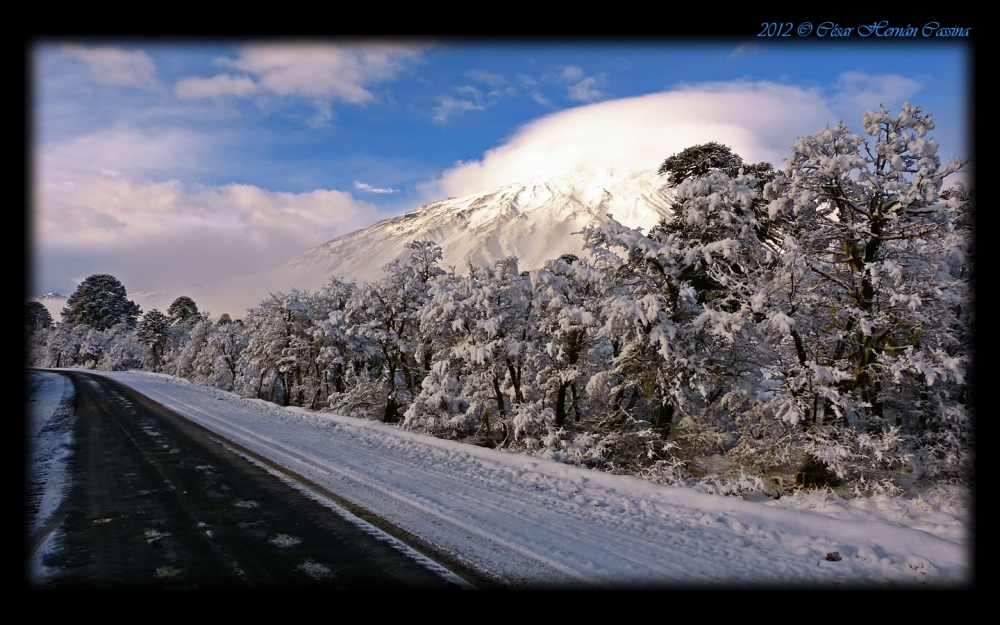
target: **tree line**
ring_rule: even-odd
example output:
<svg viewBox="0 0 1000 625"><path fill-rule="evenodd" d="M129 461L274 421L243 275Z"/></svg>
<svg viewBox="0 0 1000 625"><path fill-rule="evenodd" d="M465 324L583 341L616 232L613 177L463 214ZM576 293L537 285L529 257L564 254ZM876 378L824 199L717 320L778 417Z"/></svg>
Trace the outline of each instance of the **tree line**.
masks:
<svg viewBox="0 0 1000 625"><path fill-rule="evenodd" d="M565 461L675 484L699 478L708 464L741 472L743 480L713 481L721 489L760 488L765 477L805 486L846 483L860 490L922 479L971 481L972 431L972 213L975 195L959 183L943 191L944 179L965 166L960 160L942 166L929 133L934 121L918 107L906 105L895 116L883 108L863 116L864 137L841 123L795 141L783 170L747 162L719 142L694 146L666 159L659 170L673 191L673 217L645 233L609 219L582 231L588 258L565 255L524 272L515 257L461 272L441 267L441 249L432 241L412 241L407 259L388 264L380 281L362 284L332 278L321 290L272 294L239 320L210 321L187 296L176 299L165 315L154 309L142 315L113 276L90 276L69 300L58 325L30 303L26 315L30 362L35 366L157 370L255 398L394 423L409 429L492 447L538 453Z"/></svg>

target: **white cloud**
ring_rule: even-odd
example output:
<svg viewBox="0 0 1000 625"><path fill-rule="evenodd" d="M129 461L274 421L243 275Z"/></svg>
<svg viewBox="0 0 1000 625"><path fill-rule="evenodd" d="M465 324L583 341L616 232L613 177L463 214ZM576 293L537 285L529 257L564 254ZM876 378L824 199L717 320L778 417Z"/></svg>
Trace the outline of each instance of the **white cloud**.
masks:
<svg viewBox="0 0 1000 625"><path fill-rule="evenodd" d="M56 184L89 176L130 176L155 175L185 167L196 167L207 159L211 150L204 138L192 131L175 128L152 130L142 130L126 125L117 125L100 131L38 146L34 153L36 178L48 184Z"/></svg>
<svg viewBox="0 0 1000 625"><path fill-rule="evenodd" d="M859 118L861 113L871 109L877 109L880 104L891 107L910 98L922 89L922 84L916 80L895 74L871 75L858 72L843 72L838 77L837 86L839 91L836 97L841 106Z"/></svg>
<svg viewBox="0 0 1000 625"><path fill-rule="evenodd" d="M587 77L578 83L568 87L568 94L570 98L575 101L592 101L603 97L603 93L593 87L597 84L597 79L593 77Z"/></svg>
<svg viewBox="0 0 1000 625"><path fill-rule="evenodd" d="M364 104L374 100L374 95L366 87L393 79L410 63L419 58L425 46L380 44L341 45L304 44L253 45L240 48L236 57L215 59L218 65L240 72L242 76L223 75L209 79L187 78L178 83L190 97L216 97L224 94L247 95L261 91L283 96L297 96L311 99L326 98L356 104ZM217 81L211 85L203 84L210 81Z"/></svg>
<svg viewBox="0 0 1000 625"><path fill-rule="evenodd" d="M482 93L475 87L471 85L466 85L453 88L456 93L466 94L478 102L482 102Z"/></svg>
<svg viewBox="0 0 1000 625"><path fill-rule="evenodd" d="M156 70L152 59L142 51L128 51L113 47L101 47L89 48L77 45L66 45L61 48L63 52L80 59L86 63L94 80L99 83L115 86L132 86L142 88L151 88L156 86Z"/></svg>
<svg viewBox="0 0 1000 625"><path fill-rule="evenodd" d="M725 143L746 159L752 161L769 161L780 167L792 143L797 137L817 131L832 118L831 110L816 91L764 82L735 81L684 86L667 92L603 102L561 111L541 118L522 127L504 144L486 152L481 160L459 163L444 172L440 178L423 187L428 200L464 195L499 185L541 176L554 175L585 167L609 167L628 170L656 169L668 156L693 145L713 141Z"/></svg>
<svg viewBox="0 0 1000 625"><path fill-rule="evenodd" d="M414 46L374 44L352 45L306 44L280 45L253 45L240 48L235 58L222 57L215 59L216 64L234 70L240 74L219 74L210 78L192 76L178 80L173 91L182 99L218 98L227 96L244 97L256 96L258 107L269 108L265 95L307 98L316 110L304 123L313 129L328 128L334 116L332 102L338 100L359 105L371 102L376 98L366 87L393 79L410 63L417 61L424 47Z"/></svg>
<svg viewBox="0 0 1000 625"><path fill-rule="evenodd" d="M35 152L32 217L33 250L39 258L72 258L82 264L129 280L129 289L160 289L218 280L277 265L296 254L378 219L378 208L341 191L321 189L302 193L271 191L253 185L237 184L189 189L174 177L185 171L201 171L217 157L215 143L192 131L172 130L150 131L121 126L40 147ZM56 276L56 264L40 263L45 274Z"/></svg>
<svg viewBox="0 0 1000 625"><path fill-rule="evenodd" d="M534 101L541 105L546 107L551 106L552 102L548 99L544 97L541 93L535 92L531 96Z"/></svg>
<svg viewBox="0 0 1000 625"><path fill-rule="evenodd" d="M438 106L434 108L433 120L438 123L445 123L453 114L474 110L484 110L483 106L468 100L457 100L448 95L445 95L440 97Z"/></svg>
<svg viewBox="0 0 1000 625"><path fill-rule="evenodd" d="M564 82L573 83L567 86L567 95L571 100L579 102L590 102L605 97L603 93L595 88L599 84L603 84L607 76L603 74L598 77L586 76L581 68L574 66L567 66L561 73L560 77Z"/></svg>
<svg viewBox="0 0 1000 625"><path fill-rule="evenodd" d="M729 58L733 59L743 55L750 54L756 55L760 53L760 46L756 43L746 43L737 47L729 54Z"/></svg>
<svg viewBox="0 0 1000 625"><path fill-rule="evenodd" d="M309 118L307 125L312 128L316 129L329 127L334 115L331 104L327 101L317 100L313 104L316 109L314 115Z"/></svg>
<svg viewBox="0 0 1000 625"><path fill-rule="evenodd" d="M220 74L210 78L190 77L180 80L175 86L175 94L182 99L216 98L228 95L243 97L251 95L258 91L257 85L249 78Z"/></svg>
<svg viewBox="0 0 1000 625"><path fill-rule="evenodd" d="M508 83L507 79L500 74L479 70L470 70L464 74L469 78L489 85L492 87L497 88Z"/></svg>
<svg viewBox="0 0 1000 625"><path fill-rule="evenodd" d="M248 184L234 184L188 191L178 180L143 182L123 178L91 177L80 178L75 185L40 185L34 196L32 232L35 252L50 257L85 259L88 264L128 281L130 290L167 290L231 279L236 276L273 267L301 252L374 221L378 215L375 205L355 199L347 192L321 189L302 193L272 191Z"/></svg>
<svg viewBox="0 0 1000 625"><path fill-rule="evenodd" d="M385 194L398 193L399 189L375 187L367 183L358 181L354 181L354 188L372 193Z"/></svg>
<svg viewBox="0 0 1000 625"><path fill-rule="evenodd" d="M252 185L235 183L188 192L179 181L141 182L120 177L112 178L89 177L71 186L43 186L37 190L36 225L43 241L48 245L65 246L115 246L124 235L133 243L144 238L153 239L190 230L214 231L224 238L235 234L243 243L248 241L267 247L271 236L276 232L300 241L302 250L325 241L339 233L339 228L360 218L370 218L376 214L374 205L354 199L349 193L333 190L319 190L303 193L274 192Z"/></svg>
<svg viewBox="0 0 1000 625"><path fill-rule="evenodd" d="M566 81L577 81L583 78L584 74L581 68L574 66L569 66L563 69L561 76Z"/></svg>

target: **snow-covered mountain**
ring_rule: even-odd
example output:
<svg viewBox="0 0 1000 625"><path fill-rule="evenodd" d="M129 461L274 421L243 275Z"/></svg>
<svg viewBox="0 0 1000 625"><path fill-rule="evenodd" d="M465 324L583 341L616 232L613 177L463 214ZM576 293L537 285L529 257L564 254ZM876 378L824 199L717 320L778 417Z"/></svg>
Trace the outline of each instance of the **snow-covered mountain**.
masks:
<svg viewBox="0 0 1000 625"><path fill-rule="evenodd" d="M516 256L522 269L539 268L547 261L566 253L583 255L583 239L579 232L585 226L608 220L609 216L628 226L649 229L670 212L669 207L672 192L666 188L665 180L653 171L622 173L611 170L584 170L554 178L530 180L495 188L463 197L441 200L330 241L305 253L278 269L283 275L301 277L314 276L320 281L307 280L319 287L331 276L367 281L381 278L383 265L407 255L406 243L415 240L433 240L443 248L443 266L462 271L469 262L478 266L490 266L502 258Z"/></svg>
<svg viewBox="0 0 1000 625"><path fill-rule="evenodd" d="M57 322L61 320L61 311L66 305L68 297L57 293L48 293L43 295L29 298L29 301L36 301L42 303L49 312L53 320Z"/></svg>
<svg viewBox="0 0 1000 625"><path fill-rule="evenodd" d="M235 278L222 284L193 286L186 293L215 317L224 312L241 317L245 309L257 305L270 294L295 289L318 290L333 276L365 282L381 279L386 263L407 257L406 243L416 240L433 240L443 248L442 266L464 272L468 263L487 267L508 256L517 256L522 271L541 267L545 261L569 252L584 257L582 227L608 220L608 215L626 226L650 228L667 215L673 192L655 171L629 172L589 169L555 177L542 177L489 189L463 197L441 200L324 243L273 269Z"/></svg>

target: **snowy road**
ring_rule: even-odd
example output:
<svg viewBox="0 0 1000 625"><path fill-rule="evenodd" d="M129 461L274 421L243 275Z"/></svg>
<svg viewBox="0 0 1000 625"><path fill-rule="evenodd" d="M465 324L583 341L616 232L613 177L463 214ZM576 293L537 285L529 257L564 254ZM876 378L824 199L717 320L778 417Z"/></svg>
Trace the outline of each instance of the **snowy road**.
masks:
<svg viewBox="0 0 1000 625"><path fill-rule="evenodd" d="M926 503L916 508L886 501L860 500L848 506L815 500L818 511L785 508L789 501L757 503L578 468L537 457L495 451L411 433L385 424L273 405L146 372L107 374L209 429L363 507L505 585L517 587L661 587L692 586L869 587L881 585L968 585L973 574L970 538L961 507ZM840 553L840 561L826 560L832 551Z"/></svg>
<svg viewBox="0 0 1000 625"><path fill-rule="evenodd" d="M211 433L116 382L83 372L73 372L75 429L68 495L57 520L60 537L56 548L43 560L55 573L33 582L45 588L295 588L354 589L387 588L458 589L468 584L391 542L314 494L307 495L289 486L287 478L247 458Z"/></svg>

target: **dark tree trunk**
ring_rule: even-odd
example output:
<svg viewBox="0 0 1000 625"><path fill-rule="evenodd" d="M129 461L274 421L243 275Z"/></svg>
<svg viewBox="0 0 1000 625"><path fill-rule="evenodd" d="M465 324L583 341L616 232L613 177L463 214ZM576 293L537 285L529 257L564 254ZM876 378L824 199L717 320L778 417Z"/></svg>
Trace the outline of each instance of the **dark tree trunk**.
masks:
<svg viewBox="0 0 1000 625"><path fill-rule="evenodd" d="M559 385L557 393L555 425L560 427L564 424L566 415L565 404L566 392L570 382L564 382Z"/></svg>
<svg viewBox="0 0 1000 625"><path fill-rule="evenodd" d="M398 405L395 399L394 395L390 395L387 400L385 410L383 416L383 421L386 423L395 423L398 419L397 408L398 410Z"/></svg>
<svg viewBox="0 0 1000 625"><path fill-rule="evenodd" d="M570 386L571 395L572 401L572 406L574 414L574 421L579 422L581 418L581 413L579 407L577 388L576 382L574 380Z"/></svg>
<svg viewBox="0 0 1000 625"><path fill-rule="evenodd" d="M622 408L621 403L624 397L625 390L623 386L619 386L615 394L612 402L616 410L620 410Z"/></svg>
<svg viewBox="0 0 1000 625"><path fill-rule="evenodd" d="M503 396L500 389L498 376L494 375L492 382L500 416L502 421L505 421L506 417L506 411L504 405Z"/></svg>
<svg viewBox="0 0 1000 625"><path fill-rule="evenodd" d="M639 392L638 388L633 388L628 404L624 409L629 412L633 410L636 404L639 397Z"/></svg>
<svg viewBox="0 0 1000 625"><path fill-rule="evenodd" d="M653 426L665 437L669 435L674 413L674 409L673 405L667 402L661 402L655 409L653 415Z"/></svg>
<svg viewBox="0 0 1000 625"><path fill-rule="evenodd" d="M395 387L395 381L396 363L391 360L388 368L387 397L386 406L383 417L383 421L387 423L395 423L397 419L397 404L394 391Z"/></svg>
<svg viewBox="0 0 1000 625"><path fill-rule="evenodd" d="M518 404L523 402L523 397L521 393L521 384L520 367L515 367L511 360L507 359L506 361L508 369L515 392L515 400Z"/></svg>

